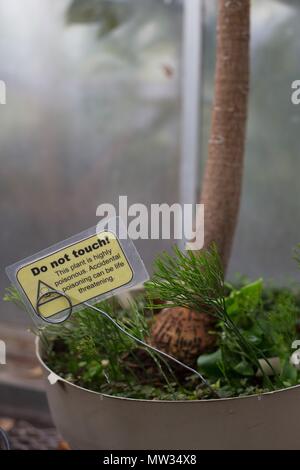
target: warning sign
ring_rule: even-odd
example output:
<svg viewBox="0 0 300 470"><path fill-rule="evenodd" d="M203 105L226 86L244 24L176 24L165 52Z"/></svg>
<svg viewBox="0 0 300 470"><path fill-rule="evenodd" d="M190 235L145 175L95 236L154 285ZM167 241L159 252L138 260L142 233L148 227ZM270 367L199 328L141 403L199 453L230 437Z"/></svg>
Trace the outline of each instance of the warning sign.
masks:
<svg viewBox="0 0 300 470"><path fill-rule="evenodd" d="M73 243L22 266L15 271L16 280L32 308L36 311L38 302L39 313L44 319L57 314L67 309L70 300L73 308L89 300L95 299L105 294L128 284L132 281L134 272L116 235L109 231L104 231Z"/></svg>

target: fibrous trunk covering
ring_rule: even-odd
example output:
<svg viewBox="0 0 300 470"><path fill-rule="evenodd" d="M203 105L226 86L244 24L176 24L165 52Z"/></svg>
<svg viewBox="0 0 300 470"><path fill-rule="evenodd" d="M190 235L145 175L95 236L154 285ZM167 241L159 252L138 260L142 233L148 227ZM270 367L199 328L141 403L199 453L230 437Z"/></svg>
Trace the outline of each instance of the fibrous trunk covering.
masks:
<svg viewBox="0 0 300 470"><path fill-rule="evenodd" d="M247 112L247 103L249 83L249 45L250 13L250 0L219 0L219 7L217 27L217 50L215 80L215 89L210 140L208 150L208 156L202 189L201 201L205 206L205 248L209 247L212 242L216 242L226 272L237 220L241 191Z"/></svg>

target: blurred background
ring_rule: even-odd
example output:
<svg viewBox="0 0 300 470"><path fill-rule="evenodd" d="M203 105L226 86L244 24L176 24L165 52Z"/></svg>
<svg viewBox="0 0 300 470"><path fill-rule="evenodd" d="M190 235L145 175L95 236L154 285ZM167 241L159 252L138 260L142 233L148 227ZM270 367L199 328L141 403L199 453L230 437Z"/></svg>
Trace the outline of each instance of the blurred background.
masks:
<svg viewBox="0 0 300 470"><path fill-rule="evenodd" d="M1 299L9 283L3 270L6 266L97 223L96 208L101 203L117 204L119 195L128 195L128 203L194 202L198 200L207 149L214 84L216 0L21 0L0 0L0 78L7 84L7 105L0 105L0 221ZM292 257L292 249L300 241L299 180L300 168L298 133L300 115L297 106L291 104L291 83L299 77L300 41L300 2L291 0L252 0L251 86L245 173L240 217L228 278L233 278L237 272L252 278L263 276L279 285L300 277ZM46 408L39 370L35 363L31 339L25 335L25 326L30 326L29 315L0 300L0 338L6 339L10 360L5 367L0 366L0 425L4 427L1 413L12 416L17 413L40 419ZM172 245L172 241L137 241L137 246L149 269L156 254ZM28 435L28 424L16 425L17 446L32 446L32 442L22 443L22 435ZM49 448L49 433L54 440L51 445L58 446L53 429L44 435L48 443L36 444ZM7 420L6 426L15 428L15 422Z"/></svg>
<svg viewBox="0 0 300 470"><path fill-rule="evenodd" d="M213 89L215 45L216 0L191 0L190 16L194 7L200 22L190 28L185 16L188 2L175 0L0 0L0 78L7 83L7 104L0 107L0 192L0 221L1 295L8 284L3 267L97 223L96 208L102 202L117 204L119 195L128 195L128 203L190 202L198 197L207 150ZM287 0L252 0L252 70L246 165L240 220L229 272L231 279L236 272L252 277L263 276L285 284L293 276L298 277L297 267L292 259L292 249L299 241L300 215L298 197L298 178L300 167L297 132L300 116L297 106L291 105L291 82L297 78L300 49L300 3ZM149 269L156 253L173 243L164 241L137 241L137 246ZM1 321L23 324L29 321L26 315L1 301L0 314ZM197 131L197 143L191 147L195 127ZM198 54L199 62L193 67L193 62ZM183 103L190 103L185 112Z"/></svg>
<svg viewBox="0 0 300 470"><path fill-rule="evenodd" d="M119 195L128 195L128 204L138 202L147 204L178 201L180 138L180 55L182 36L182 6L177 2L169 4L158 0L143 1L61 0L0 0L0 75L7 85L7 105L1 107L0 145L1 151L1 235L1 268L97 223L96 208L101 203L117 204ZM154 242L141 253L149 268L156 253L167 246L164 242ZM1 304L1 318L22 321L22 314L14 312L13 306ZM3 287L8 284L2 268L1 283ZM138 243L140 251L145 243Z"/></svg>

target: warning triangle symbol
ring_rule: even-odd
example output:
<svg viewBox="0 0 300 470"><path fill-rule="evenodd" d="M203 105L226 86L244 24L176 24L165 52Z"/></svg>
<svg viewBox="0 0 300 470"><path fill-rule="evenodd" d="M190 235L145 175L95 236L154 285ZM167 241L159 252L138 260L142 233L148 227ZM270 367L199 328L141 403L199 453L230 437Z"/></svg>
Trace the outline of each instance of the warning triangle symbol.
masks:
<svg viewBox="0 0 300 470"><path fill-rule="evenodd" d="M37 303L39 303L39 305L42 305L49 302L61 297L61 294L55 290L56 289L52 287L46 283L40 280L38 281L37 296Z"/></svg>

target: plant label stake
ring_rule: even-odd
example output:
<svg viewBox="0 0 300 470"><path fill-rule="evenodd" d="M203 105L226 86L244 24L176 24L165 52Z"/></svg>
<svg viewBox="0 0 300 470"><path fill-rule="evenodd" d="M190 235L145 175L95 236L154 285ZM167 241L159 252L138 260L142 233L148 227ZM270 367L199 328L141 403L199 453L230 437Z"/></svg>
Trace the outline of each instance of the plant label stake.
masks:
<svg viewBox="0 0 300 470"><path fill-rule="evenodd" d="M123 225L118 219L119 237L113 231L96 227L87 230L6 268L7 275L20 294L23 301L38 327L42 326L46 323L57 324L66 321L72 313L81 309L83 305L96 311L113 323L116 328L139 344L175 362L198 376L205 385L216 395L216 393L200 373L173 357L133 336L108 314L93 304L143 283L150 278L147 271L133 243L128 237Z"/></svg>

